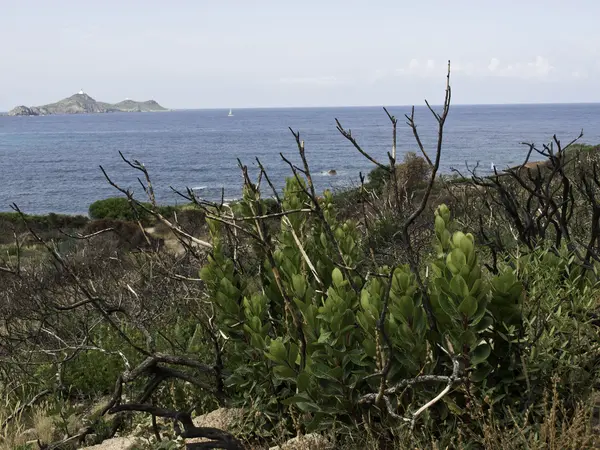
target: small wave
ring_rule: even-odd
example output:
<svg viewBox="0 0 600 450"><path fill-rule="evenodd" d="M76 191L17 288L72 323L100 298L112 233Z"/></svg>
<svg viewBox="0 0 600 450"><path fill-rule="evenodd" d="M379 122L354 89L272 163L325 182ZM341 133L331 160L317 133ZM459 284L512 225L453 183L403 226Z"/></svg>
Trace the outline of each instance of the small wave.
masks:
<svg viewBox="0 0 600 450"><path fill-rule="evenodd" d="M203 190L207 189L207 186L200 186L196 187L190 188L195 191L198 190Z"/></svg>
<svg viewBox="0 0 600 450"><path fill-rule="evenodd" d="M321 171L320 174L322 176L331 176L342 175L343 173L343 172L333 169L331 170Z"/></svg>

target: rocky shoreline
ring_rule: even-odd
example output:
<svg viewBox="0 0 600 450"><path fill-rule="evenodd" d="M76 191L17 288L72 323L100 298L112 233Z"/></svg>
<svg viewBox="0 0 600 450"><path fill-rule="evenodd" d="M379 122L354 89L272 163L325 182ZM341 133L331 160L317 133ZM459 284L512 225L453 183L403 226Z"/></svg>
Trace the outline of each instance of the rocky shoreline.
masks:
<svg viewBox="0 0 600 450"><path fill-rule="evenodd" d="M103 102L99 102L82 91L58 102L41 106L30 106L18 105L7 113L8 116L41 116L59 114L88 114L99 113L122 112L159 112L168 111L168 109L161 106L155 100L151 100L140 102L128 99L118 103L114 104Z"/></svg>

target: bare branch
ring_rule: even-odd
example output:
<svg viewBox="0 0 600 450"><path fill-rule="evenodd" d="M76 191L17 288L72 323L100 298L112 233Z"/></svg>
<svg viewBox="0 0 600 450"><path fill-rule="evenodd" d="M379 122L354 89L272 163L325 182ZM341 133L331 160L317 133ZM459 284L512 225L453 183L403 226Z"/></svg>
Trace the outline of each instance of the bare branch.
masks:
<svg viewBox="0 0 600 450"><path fill-rule="evenodd" d="M392 160L395 161L397 160L396 150L397 132L397 123L398 121L396 117L391 115L388 111L387 108L383 107L384 110L391 122L392 123L393 131L392 149L391 156Z"/></svg>
<svg viewBox="0 0 600 450"><path fill-rule="evenodd" d="M117 405L111 408L109 412L114 413L128 411L146 412L155 416L160 417L173 419L183 425L185 431L177 433L186 439L195 438L206 438L212 441L200 444L186 444L187 449L214 449L237 450L244 450L244 446L232 435L224 431L215 428L207 427L198 427L194 425L189 413L168 410L145 404L127 404Z"/></svg>
<svg viewBox="0 0 600 450"><path fill-rule="evenodd" d="M433 167L433 164L426 151L425 150L419 134L417 130L417 126L414 117L414 113L415 109L413 105L411 112L411 115L405 115L407 122L406 122L412 130L414 136L418 146L423 156L428 163L430 167Z"/></svg>
<svg viewBox="0 0 600 450"><path fill-rule="evenodd" d="M115 229L111 227L108 228L104 229L103 229L96 232L85 235L83 235L79 233L74 234L70 234L65 232L61 229L58 230L61 234L67 237L74 239L82 240L86 240L91 238L108 232L115 231Z"/></svg>
<svg viewBox="0 0 600 450"><path fill-rule="evenodd" d="M424 375L409 379L403 380L397 383L392 387L386 389L381 393L372 393L362 396L359 401L359 404L374 404L378 403L380 398L384 399L388 408L394 417L399 418L391 410L388 397L399 393L405 389L412 387L418 384L429 383L446 383L446 387L435 397L412 414L410 418L404 418L402 419L410 423L413 428L417 418L426 410L443 398L451 389L455 384L462 381L460 377L460 364L458 356L454 355L450 355L453 366L452 374L450 376L430 375ZM441 348L444 352L448 353L445 349Z"/></svg>
<svg viewBox="0 0 600 450"><path fill-rule="evenodd" d="M345 130L337 118L334 120L336 121L337 129L347 140L351 142L358 151L366 158L370 161L388 172L392 171L390 168L380 163L371 156L370 154L363 150L356 140L352 135L351 130Z"/></svg>
<svg viewBox="0 0 600 450"><path fill-rule="evenodd" d="M167 226L176 236L182 237L202 247L211 249L213 247L210 243L197 238L191 235L172 223L157 211L147 207L141 202L134 198L131 192L122 188L112 181L112 180L101 165L100 168L109 184L127 196L127 198L137 206L143 210L157 218L161 222Z"/></svg>

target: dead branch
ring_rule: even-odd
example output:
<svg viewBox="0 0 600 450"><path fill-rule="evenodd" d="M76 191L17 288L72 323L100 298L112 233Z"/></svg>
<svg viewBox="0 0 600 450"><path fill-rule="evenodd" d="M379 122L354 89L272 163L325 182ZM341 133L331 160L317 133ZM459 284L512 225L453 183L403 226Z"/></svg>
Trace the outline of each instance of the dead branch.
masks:
<svg viewBox="0 0 600 450"><path fill-rule="evenodd" d="M451 357L453 368L451 376L431 375L425 375L403 380L397 383L392 387L385 389L383 392L366 394L360 398L359 403L364 405L375 404L379 403L380 399L383 398L388 409L392 416L398 418L399 416L392 412L388 397L397 394L407 388L411 388L417 384L430 383L446 383L445 387L438 395L411 414L411 418L401 418L410 424L413 429L417 419L422 413L440 400L447 394L456 383L463 381L460 376L460 363L458 355L450 355L446 350L442 348L443 351Z"/></svg>
<svg viewBox="0 0 600 450"><path fill-rule="evenodd" d="M436 148L436 154L429 181L427 188L419 206L409 217L405 222L402 227L404 231L406 242L409 242L408 229L423 212L431 194L435 181L441 158L443 139L445 121L449 112L451 99L450 72L450 60L448 66L447 78L446 85L445 98L441 115L437 113L427 104L438 123L438 136Z"/></svg>
<svg viewBox="0 0 600 450"><path fill-rule="evenodd" d="M364 151L353 136L350 129L345 130L337 118L335 120L337 129L347 140L351 142L354 146L363 156L376 165L380 167L388 172L392 172L390 168L380 163L371 156L368 152Z"/></svg>
<svg viewBox="0 0 600 450"><path fill-rule="evenodd" d="M83 235L79 233L74 234L70 234L65 232L61 229L58 230L61 234L67 237L74 239L82 240L86 240L99 235L109 232L114 232L115 230L114 228L110 227L109 228L103 229L96 232L85 235Z"/></svg>
<svg viewBox="0 0 600 450"><path fill-rule="evenodd" d="M421 140L420 136L417 130L417 126L414 117L414 113L415 109L413 105L410 116L406 114L407 123L412 131L418 146L423 156L431 167L435 166L434 165L428 155Z"/></svg>
<svg viewBox="0 0 600 450"><path fill-rule="evenodd" d="M212 248L212 244L197 238L184 231L179 227L175 225L156 210L156 207L152 208L148 208L141 202L133 197L133 194L128 190L124 189L112 181L112 180L101 165L100 168L110 185L116 188L117 190L126 195L130 202L131 202L141 209L155 217L166 226L179 238L184 238L202 247L208 248ZM140 227L143 228L140 222Z"/></svg>
<svg viewBox="0 0 600 450"><path fill-rule="evenodd" d="M396 153L397 130L397 123L398 121L396 117L392 115L388 112L387 108L383 107L384 110L390 120L392 124L392 128L393 132L392 137L392 145L391 158L395 161L397 160Z"/></svg>
<svg viewBox="0 0 600 450"><path fill-rule="evenodd" d="M215 428L207 427L199 427L195 426L189 413L184 411L172 411L145 404L123 404L112 407L108 412L112 414L126 411L145 412L160 417L173 419L176 423L176 432L185 439L198 438L203 438L210 439L210 442L198 444L192 443L186 444L186 448L191 449L214 449L237 450L244 450L242 443L229 433ZM183 431L178 427L179 422L183 427Z"/></svg>
<svg viewBox="0 0 600 450"><path fill-rule="evenodd" d="M102 299L92 294L88 288L83 284L55 248L51 246L38 235L26 221L23 213L15 203L12 207L21 217L25 223L30 234L34 237L36 241L43 245L54 259L70 277L87 299L86 303L93 305L98 312L102 315L107 322L131 347L143 354L149 355L149 353L135 344L117 324L102 305Z"/></svg>

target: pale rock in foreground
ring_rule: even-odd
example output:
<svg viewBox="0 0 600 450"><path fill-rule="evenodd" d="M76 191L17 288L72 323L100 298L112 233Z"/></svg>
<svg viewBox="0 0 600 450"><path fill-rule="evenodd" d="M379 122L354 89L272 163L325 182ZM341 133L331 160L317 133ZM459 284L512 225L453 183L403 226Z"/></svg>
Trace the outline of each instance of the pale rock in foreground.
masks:
<svg viewBox="0 0 600 450"><path fill-rule="evenodd" d="M296 437L285 442L284 444L272 447L268 450L328 450L333 449L333 445L323 436L315 433L305 435Z"/></svg>
<svg viewBox="0 0 600 450"><path fill-rule="evenodd" d="M82 450L134 450L139 447L140 443L139 439L123 437L119 437L106 440L100 444L88 447L83 447Z"/></svg>
<svg viewBox="0 0 600 450"><path fill-rule="evenodd" d="M243 417L243 409L239 408L219 408L209 413L195 417L193 420L194 425L198 427L205 427L216 428L223 431L229 432L235 423L240 421ZM188 443L197 443L206 442L207 440L203 438L196 438L185 441Z"/></svg>

